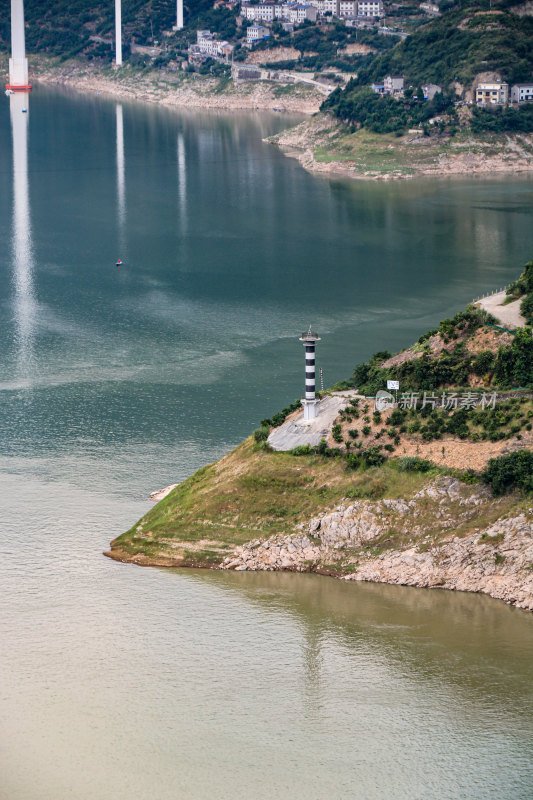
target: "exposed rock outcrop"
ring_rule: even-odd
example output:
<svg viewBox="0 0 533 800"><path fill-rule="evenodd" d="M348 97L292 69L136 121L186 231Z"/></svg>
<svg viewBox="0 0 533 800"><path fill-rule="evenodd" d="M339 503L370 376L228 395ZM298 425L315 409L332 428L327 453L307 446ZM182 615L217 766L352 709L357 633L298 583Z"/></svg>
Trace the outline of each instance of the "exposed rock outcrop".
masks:
<svg viewBox="0 0 533 800"><path fill-rule="evenodd" d="M273 536L264 541L258 539L235 550L220 566L225 569L246 570L278 570L331 572L347 580L368 581L486 593L521 608L533 610L533 508L525 508L524 513L506 516L505 500L493 499L486 488L472 487L450 477L440 477L409 499L360 500L338 506L335 510L313 519L294 533Z"/></svg>

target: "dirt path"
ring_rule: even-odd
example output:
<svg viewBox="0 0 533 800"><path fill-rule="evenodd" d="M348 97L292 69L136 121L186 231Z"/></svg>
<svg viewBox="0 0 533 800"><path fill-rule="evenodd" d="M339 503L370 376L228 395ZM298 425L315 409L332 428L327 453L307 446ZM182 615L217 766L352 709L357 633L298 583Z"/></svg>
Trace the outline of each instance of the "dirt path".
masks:
<svg viewBox="0 0 533 800"><path fill-rule="evenodd" d="M506 305L502 305L507 296L505 291L502 291L480 300L475 304L489 312L505 327L512 329L524 327L527 322L520 312L521 298Z"/></svg>

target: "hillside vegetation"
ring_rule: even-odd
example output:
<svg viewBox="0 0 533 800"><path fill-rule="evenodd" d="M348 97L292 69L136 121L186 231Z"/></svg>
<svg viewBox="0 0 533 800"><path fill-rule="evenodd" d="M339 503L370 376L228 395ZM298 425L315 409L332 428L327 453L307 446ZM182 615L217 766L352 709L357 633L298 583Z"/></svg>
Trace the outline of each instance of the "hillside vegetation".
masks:
<svg viewBox="0 0 533 800"><path fill-rule="evenodd" d="M516 15L517 5L511 10L506 1L493 3L490 10L482 0L466 4L455 4L437 18L421 26L410 36L386 52L367 56L360 64L357 75L349 81L345 89L336 89L324 103L322 109L343 120L379 133L402 132L409 127L421 125L440 115L439 133L446 131L453 136L461 125L471 127L474 133L512 131L525 134L533 131L533 111L532 107L487 109L474 108L459 115L453 103L466 92L470 92L477 75L496 74L509 84L533 80L533 17ZM390 74L405 76L406 86L413 85L402 100L375 96L368 86ZM420 87L430 82L443 88L433 101L424 103Z"/></svg>
<svg viewBox="0 0 533 800"><path fill-rule="evenodd" d="M113 58L114 24L114 3L107 0L74 0L68 3L63 0L34 0L25 3L26 45L29 53L40 53L59 56L65 60L75 56L109 61ZM165 40L164 31L171 32L176 22L176 4L174 0L128 0L122 3L123 41L124 58L129 56L129 46L132 41L141 45L162 44ZM195 37L196 28L210 28L227 36L235 32L235 11L214 10L212 0L190 0L185 7L185 30L178 37L172 37L169 56L176 54L176 48L180 50L180 42L186 46L188 40ZM10 0L0 0L0 48L7 50L10 46Z"/></svg>

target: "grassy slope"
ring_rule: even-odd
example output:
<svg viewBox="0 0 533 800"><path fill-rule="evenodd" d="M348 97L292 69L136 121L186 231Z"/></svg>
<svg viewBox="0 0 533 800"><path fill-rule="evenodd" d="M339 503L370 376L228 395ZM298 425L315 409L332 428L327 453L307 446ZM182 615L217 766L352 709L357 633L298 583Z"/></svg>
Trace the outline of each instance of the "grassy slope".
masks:
<svg viewBox="0 0 533 800"><path fill-rule="evenodd" d="M462 130L451 140L447 137L423 137L410 135L399 137L393 134L375 134L363 128L353 133L345 125L339 125L338 132L334 138L324 137L321 142L317 142L313 151L315 161L319 163L350 163L359 172L377 176L391 173L409 175L436 167L442 167L442 159L453 160L467 153L487 157L499 156L507 159L511 169L519 158L533 158L533 138L524 135L516 137L519 147L514 142L512 147L508 147L509 139L506 135L488 134L484 137L476 136Z"/></svg>
<svg viewBox="0 0 533 800"><path fill-rule="evenodd" d="M221 460L199 470L153 508L130 530L112 542L112 555L129 560L137 554L162 562L217 563L235 546L259 537L263 538L293 529L298 523L304 523L321 511L332 508L344 497L372 496L405 497L427 483L428 477L413 473L402 473L389 466L360 473L347 470L343 461L316 456L296 457L286 453L267 452L249 438Z"/></svg>
<svg viewBox="0 0 533 800"><path fill-rule="evenodd" d="M365 470L349 471L342 459L329 459L317 456L295 457L289 454L265 451L250 438L219 461L202 468L159 503L128 531L113 541L108 555L116 559L142 564L169 566L215 566L238 545L257 539L294 532L298 523L306 523L314 516L337 507L343 499L409 498L440 474L438 467L426 474L399 471L396 461ZM485 503L483 509L476 508L473 514L461 520L456 532L462 536L483 525L488 525L506 513L523 511L525 501L518 493ZM411 531L396 528L368 547L368 555L375 555L387 549L402 547L411 540ZM418 524L435 539L448 534L446 530L440 531L435 520L435 502L426 500ZM342 571L342 563L360 554L344 551L336 569ZM465 485L465 494L476 489Z"/></svg>

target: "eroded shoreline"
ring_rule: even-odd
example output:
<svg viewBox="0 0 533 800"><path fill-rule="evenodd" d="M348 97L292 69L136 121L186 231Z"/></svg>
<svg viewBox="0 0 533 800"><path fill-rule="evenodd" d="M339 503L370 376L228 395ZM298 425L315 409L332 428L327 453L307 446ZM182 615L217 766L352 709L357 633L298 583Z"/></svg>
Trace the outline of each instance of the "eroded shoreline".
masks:
<svg viewBox="0 0 533 800"><path fill-rule="evenodd" d="M366 131L350 132L340 123L328 115L320 114L315 117L267 139L279 147L286 156L295 158L308 171L315 174L361 180L397 180L426 177L465 177L474 176L487 177L533 173L533 135L494 136L481 139L465 132L456 141L446 137L425 137L421 132L413 131L401 137L372 134Z"/></svg>
<svg viewBox="0 0 533 800"><path fill-rule="evenodd" d="M252 111L282 111L310 115L316 113L325 96L311 86L297 83L288 87L267 82L250 82L239 84L224 79L181 73L139 73L127 68L115 71L110 68L102 69L89 64L72 64L61 66L44 63L37 65L34 71L34 78L37 83L65 87L86 94L102 94L117 98L153 103L172 108L181 108Z"/></svg>

